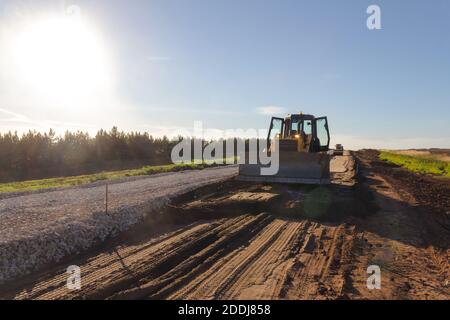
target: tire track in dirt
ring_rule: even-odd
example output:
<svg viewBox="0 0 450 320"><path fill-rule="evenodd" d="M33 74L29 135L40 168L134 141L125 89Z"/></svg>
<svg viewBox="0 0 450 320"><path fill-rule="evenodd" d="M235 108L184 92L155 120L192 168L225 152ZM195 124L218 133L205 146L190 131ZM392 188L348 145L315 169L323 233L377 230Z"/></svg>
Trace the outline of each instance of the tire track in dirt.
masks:
<svg viewBox="0 0 450 320"><path fill-rule="evenodd" d="M141 258L148 257L159 252L170 252L177 243L199 235L212 229L214 225L199 224L178 231L141 245L119 248L110 252L102 254L90 260L81 266L82 284L82 294L88 294L92 290L97 291L102 284L108 285L106 283L117 281L122 275L116 271L126 268L123 266L133 264L133 261L139 262ZM34 299L39 298L46 299L69 298L77 296L70 293L66 287L67 274L62 270L57 276L50 280L39 283L33 288L31 292L23 292L16 297L20 299L24 298L29 299ZM139 269L139 265L134 265L135 272Z"/></svg>
<svg viewBox="0 0 450 320"><path fill-rule="evenodd" d="M135 277L141 277L148 273L151 273L162 264L176 260L182 260L188 253L201 248L214 240L220 232L238 224L254 220L253 216L241 216L234 219L222 219L211 222L190 225L175 232L136 246L122 248L116 248L111 252L103 253L81 264L82 290L69 291L66 286L67 277L66 270L60 270L57 275L47 280L39 281L34 285L19 292L6 295L6 297L14 297L18 299L49 299L90 298L99 298L108 296L111 291L117 290L136 281Z"/></svg>
<svg viewBox="0 0 450 320"><path fill-rule="evenodd" d="M279 284L283 282L285 265L292 249L290 245L296 233L299 232L304 222L293 222L287 221L283 227L283 229L275 240L268 248L262 248L261 253L251 266L249 265L239 278L220 298L231 299L247 299L251 298L262 299L270 299L279 296L280 286Z"/></svg>
<svg viewBox="0 0 450 320"><path fill-rule="evenodd" d="M290 267L286 272L285 282L279 297L286 299L323 299L338 298L342 296L343 289L348 287L348 280L351 269L351 260L349 256L354 238L352 234L353 230L342 225L326 225L312 222L303 246L290 263Z"/></svg>
<svg viewBox="0 0 450 320"><path fill-rule="evenodd" d="M143 278L139 287L133 288L117 294L111 298L124 298L129 299L146 298L155 298L159 299L167 297L170 293L180 289L193 279L208 270L211 265L230 251L233 251L244 243L265 226L270 223L273 219L269 214L261 213L246 223L238 223L231 228L223 231L217 241L206 247L182 263L171 269L164 268L161 277L154 278L149 281Z"/></svg>
<svg viewBox="0 0 450 320"><path fill-rule="evenodd" d="M231 252L199 277L189 284L184 287L181 291L176 293L169 297L172 299L192 299L225 298L229 290L242 279L242 275L252 267L258 266L258 260L266 253L272 250L274 244L285 232L288 222L277 219L268 225L262 230L251 240L247 246ZM251 272L257 272L254 268Z"/></svg>
<svg viewBox="0 0 450 320"><path fill-rule="evenodd" d="M341 265L343 240L346 229L343 225L327 225L307 220L282 217L277 218L270 214L262 213L257 215L244 215L231 219L221 219L189 225L162 236L138 244L115 248L109 252L104 252L80 264L82 279L82 289L74 291L67 289L66 282L68 276L63 269L56 275L40 281L20 292L11 293L7 298L26 299L70 299L89 298L135 299L144 298L185 299L290 299L307 298L317 294L320 289L317 282L332 280L336 283L334 276L343 283L343 277L337 270ZM335 296L335 292L322 291L324 297Z"/></svg>
<svg viewBox="0 0 450 320"><path fill-rule="evenodd" d="M275 219L251 240L247 246L231 252L181 289L169 296L162 298L178 299L298 299L316 297L318 290L326 298L341 296L350 268L345 266L340 262L348 257L347 242L351 242L351 237L346 233L351 233L353 229L347 229L343 225L331 226L305 220ZM330 283L327 287L322 283Z"/></svg>

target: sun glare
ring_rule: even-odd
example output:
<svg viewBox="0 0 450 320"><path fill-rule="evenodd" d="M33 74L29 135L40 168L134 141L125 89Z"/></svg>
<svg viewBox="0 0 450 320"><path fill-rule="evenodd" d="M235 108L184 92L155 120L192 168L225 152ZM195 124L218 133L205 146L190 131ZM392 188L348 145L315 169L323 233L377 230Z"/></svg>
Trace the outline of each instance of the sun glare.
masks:
<svg viewBox="0 0 450 320"><path fill-rule="evenodd" d="M10 44L14 73L18 80L36 93L48 98L56 99L60 102L68 102L86 99L108 89L111 83L111 69L108 62L107 53L101 44L100 38L92 27L79 18L67 17L50 17L28 23L15 32L14 36L10 37Z"/></svg>

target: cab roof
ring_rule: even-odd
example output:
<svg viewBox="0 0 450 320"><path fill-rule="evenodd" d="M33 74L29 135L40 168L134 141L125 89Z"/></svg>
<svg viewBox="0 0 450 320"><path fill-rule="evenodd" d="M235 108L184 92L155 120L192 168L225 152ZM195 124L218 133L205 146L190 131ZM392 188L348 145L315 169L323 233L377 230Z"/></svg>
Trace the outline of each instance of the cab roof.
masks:
<svg viewBox="0 0 450 320"><path fill-rule="evenodd" d="M303 114L299 113L301 114L289 114L286 118L286 119L290 119L297 122L297 121L306 120L314 120L316 116L308 114Z"/></svg>

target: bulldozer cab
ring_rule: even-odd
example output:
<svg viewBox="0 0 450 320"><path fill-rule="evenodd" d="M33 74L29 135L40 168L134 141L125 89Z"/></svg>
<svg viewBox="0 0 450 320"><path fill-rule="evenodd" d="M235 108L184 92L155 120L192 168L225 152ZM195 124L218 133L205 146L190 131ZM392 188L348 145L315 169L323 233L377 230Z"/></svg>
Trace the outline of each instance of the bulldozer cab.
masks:
<svg viewBox="0 0 450 320"><path fill-rule="evenodd" d="M317 118L312 115L300 114L294 114L284 118L272 117L267 140L269 149L271 149L273 139L280 139L280 150L288 151L309 152L329 151L330 138L327 117L319 117Z"/></svg>

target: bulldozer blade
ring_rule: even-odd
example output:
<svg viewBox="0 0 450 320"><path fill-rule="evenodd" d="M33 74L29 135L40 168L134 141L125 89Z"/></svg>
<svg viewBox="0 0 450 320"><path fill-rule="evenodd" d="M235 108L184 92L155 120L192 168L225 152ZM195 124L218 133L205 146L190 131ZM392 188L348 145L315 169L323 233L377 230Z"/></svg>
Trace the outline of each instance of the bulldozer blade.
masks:
<svg viewBox="0 0 450 320"><path fill-rule="evenodd" d="M261 175L261 167L269 167L269 165L255 164L239 164L239 174L235 179L242 181L250 181L259 182L278 183L301 184L330 184L330 156L326 153L280 152L279 159L279 169L277 174L273 175Z"/></svg>

